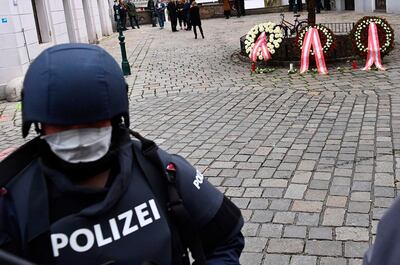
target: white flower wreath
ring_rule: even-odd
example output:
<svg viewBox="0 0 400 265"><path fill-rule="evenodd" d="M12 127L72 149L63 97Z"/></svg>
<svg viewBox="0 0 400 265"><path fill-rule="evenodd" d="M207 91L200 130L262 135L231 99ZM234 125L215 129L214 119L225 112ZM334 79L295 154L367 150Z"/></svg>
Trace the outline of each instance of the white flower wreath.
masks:
<svg viewBox="0 0 400 265"><path fill-rule="evenodd" d="M245 41L245 49L247 54L251 53L257 39L262 32L265 32L267 36L267 46L270 53L274 54L281 44L283 40L283 33L279 27L276 27L276 23L269 22L256 25L247 33ZM261 49L258 50L257 56L260 61L264 58L261 53Z"/></svg>
<svg viewBox="0 0 400 265"><path fill-rule="evenodd" d="M380 43L381 48L380 46L381 53L386 53L388 49L392 46L393 40L394 42L393 30L389 24L385 21L382 19L378 17L362 17L356 25L354 30L353 31L353 37L355 41L355 45L359 52L365 53L368 52L368 46L366 42L364 45L361 35L363 31L368 31L368 30L370 23L375 22L378 28L379 27L383 28L385 32L386 37L385 38L385 43Z"/></svg>
<svg viewBox="0 0 400 265"><path fill-rule="evenodd" d="M316 28L318 31L323 33L326 37L326 42L324 43L320 43L323 45L322 49L324 53L328 53L334 43L335 39L333 33L326 27L320 24L315 25L317 26L308 26L303 28L298 34L298 45L301 50L302 48L304 39L306 34L309 30L312 27ZM314 55L314 53L313 49L310 50L311 54Z"/></svg>

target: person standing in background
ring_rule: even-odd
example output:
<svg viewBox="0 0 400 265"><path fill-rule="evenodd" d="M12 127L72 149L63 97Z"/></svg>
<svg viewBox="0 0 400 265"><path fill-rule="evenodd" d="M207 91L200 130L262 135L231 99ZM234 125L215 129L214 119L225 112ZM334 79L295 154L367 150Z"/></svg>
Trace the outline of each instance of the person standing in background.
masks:
<svg viewBox="0 0 400 265"><path fill-rule="evenodd" d="M154 1L152 0L148 0L147 8L150 12L152 24L152 27L156 27L157 16L156 14Z"/></svg>
<svg viewBox="0 0 400 265"><path fill-rule="evenodd" d="M234 0L234 8L236 9L236 13L237 17L240 17L241 15L241 13L240 0Z"/></svg>
<svg viewBox="0 0 400 265"><path fill-rule="evenodd" d="M157 0L155 7L156 13L157 15L160 28L162 29L164 28L165 16L165 11L166 7L164 3L159 0Z"/></svg>
<svg viewBox="0 0 400 265"><path fill-rule="evenodd" d="M229 0L223 0L223 3L224 15L226 19L229 19L231 14L231 6Z"/></svg>
<svg viewBox="0 0 400 265"><path fill-rule="evenodd" d="M114 3L113 9L114 11L114 20L118 23L117 27L121 27L122 30L127 30L126 25L126 9L125 9L121 0L115 0ZM116 29L119 30L119 28Z"/></svg>
<svg viewBox="0 0 400 265"><path fill-rule="evenodd" d="M242 16L245 16L245 4L244 0L239 0L240 12Z"/></svg>
<svg viewBox="0 0 400 265"><path fill-rule="evenodd" d="M191 27L190 16L190 11L189 13L190 8L190 4L189 0L186 0L184 4L183 9L187 25L186 29L184 30L190 31L192 26Z"/></svg>
<svg viewBox="0 0 400 265"><path fill-rule="evenodd" d="M201 20L200 15L199 8L196 2L197 1L193 1L190 9L190 13L191 23L193 27L195 38L196 40L197 38L197 34L196 27L199 27L199 29L203 39L204 39L204 36L201 24Z"/></svg>
<svg viewBox="0 0 400 265"><path fill-rule="evenodd" d="M167 8L170 20L171 20L171 26L172 32L177 32L178 30L176 29L177 25L177 9L176 0L170 0L170 1L167 6Z"/></svg>
<svg viewBox="0 0 400 265"><path fill-rule="evenodd" d="M321 11L321 9L323 9L322 1L320 0L316 0L316 13L320 13Z"/></svg>
<svg viewBox="0 0 400 265"><path fill-rule="evenodd" d="M127 10L125 6L123 1L121 0L119 0L119 9L120 21L122 29L123 30L127 30L126 26L127 14Z"/></svg>
<svg viewBox="0 0 400 265"><path fill-rule="evenodd" d="M179 24L181 31L183 28L184 26L185 30L187 26L185 12L184 13L184 8L185 0L179 0L177 3L177 12L179 23ZM183 27L182 26L183 23Z"/></svg>
<svg viewBox="0 0 400 265"><path fill-rule="evenodd" d="M130 24L133 30L134 29L135 29L133 22L133 20L134 20L138 29L140 28L137 17L137 12L135 4L131 1L133 0L128 0L127 5L126 3L129 18Z"/></svg>

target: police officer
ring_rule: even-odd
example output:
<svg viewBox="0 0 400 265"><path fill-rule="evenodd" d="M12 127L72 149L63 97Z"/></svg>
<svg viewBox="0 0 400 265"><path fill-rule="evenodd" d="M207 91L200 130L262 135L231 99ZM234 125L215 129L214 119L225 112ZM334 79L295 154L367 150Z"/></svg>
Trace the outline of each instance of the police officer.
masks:
<svg viewBox="0 0 400 265"><path fill-rule="evenodd" d="M0 248L35 263L44 264L83 264L87 265L114 264L124 265L157 264L189 264L187 253L188 247L197 264L221 265L226 264L239 264L239 257L244 245L244 240L240 231L243 223L239 209L204 178L202 174L180 156L170 154L160 149L152 142L129 130L129 119L127 89L123 74L114 59L100 47L86 44L62 44L50 48L41 53L30 66L25 77L22 102L23 138L28 135L33 124L39 136L30 141L0 163ZM131 138L131 134L140 140Z"/></svg>

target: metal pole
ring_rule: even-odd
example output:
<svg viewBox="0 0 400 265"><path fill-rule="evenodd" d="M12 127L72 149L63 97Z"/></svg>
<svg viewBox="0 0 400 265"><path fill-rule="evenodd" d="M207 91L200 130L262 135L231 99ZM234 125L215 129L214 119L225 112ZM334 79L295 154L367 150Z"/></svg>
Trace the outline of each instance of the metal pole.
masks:
<svg viewBox="0 0 400 265"><path fill-rule="evenodd" d="M131 75L131 72L130 65L127 58L126 52L125 41L124 43L125 38L123 34L121 19L120 15L119 14L118 9L114 9L117 11L115 11L117 16L117 29L119 33L119 34L118 38L120 42L120 46L122 59L121 65L124 75Z"/></svg>
<svg viewBox="0 0 400 265"><path fill-rule="evenodd" d="M31 61L31 60L28 47L26 39L25 32L24 28L22 28L22 32L24 40L24 45L26 49L28 60L30 63Z"/></svg>
<svg viewBox="0 0 400 265"><path fill-rule="evenodd" d="M309 25L315 25L316 21L316 16L315 9L316 1L314 0L309 0L307 1L308 17L308 21Z"/></svg>

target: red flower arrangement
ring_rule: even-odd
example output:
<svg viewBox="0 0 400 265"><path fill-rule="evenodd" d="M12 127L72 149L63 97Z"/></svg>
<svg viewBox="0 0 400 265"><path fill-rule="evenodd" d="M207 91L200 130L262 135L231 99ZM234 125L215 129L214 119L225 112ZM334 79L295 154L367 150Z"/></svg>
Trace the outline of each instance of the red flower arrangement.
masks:
<svg viewBox="0 0 400 265"><path fill-rule="evenodd" d="M350 33L352 39L353 49L356 53L362 57L367 56L368 50L368 32L370 23L375 22L378 32L379 42L381 49L381 56L387 55L390 51L394 49L394 31L388 22L383 18L372 16L365 16L358 21Z"/></svg>

